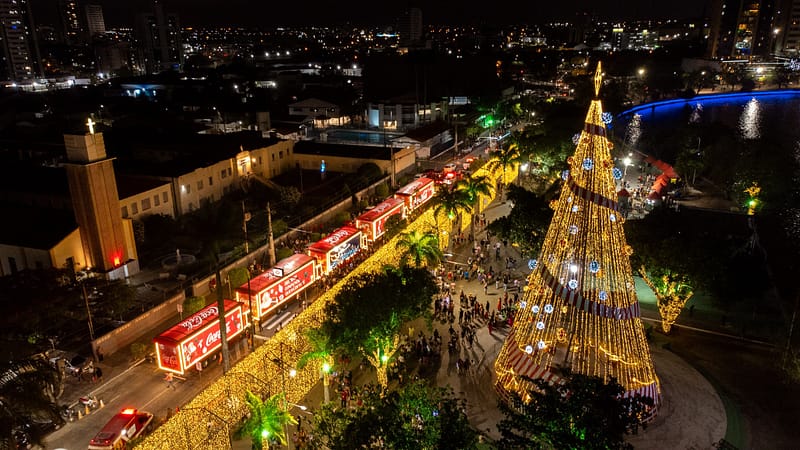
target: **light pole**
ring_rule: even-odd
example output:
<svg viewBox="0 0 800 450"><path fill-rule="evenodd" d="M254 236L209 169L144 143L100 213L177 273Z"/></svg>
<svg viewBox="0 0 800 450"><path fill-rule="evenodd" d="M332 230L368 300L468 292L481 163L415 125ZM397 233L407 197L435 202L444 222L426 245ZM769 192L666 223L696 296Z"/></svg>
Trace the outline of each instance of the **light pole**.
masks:
<svg viewBox="0 0 800 450"><path fill-rule="evenodd" d="M630 156L628 156L624 158L623 161L625 167L624 168L623 179L627 174L628 167L632 164L632 160Z"/></svg>
<svg viewBox="0 0 800 450"><path fill-rule="evenodd" d="M289 403L287 398L286 381L285 377L286 373L283 351L285 345L283 341L280 341L280 365L282 389L284 404L284 410L287 414L289 410L288 407ZM289 437L288 421L283 423L285 436L288 448L292 449L292 441L290 435ZM296 369L292 368L289 371L289 375L292 379L297 375Z"/></svg>

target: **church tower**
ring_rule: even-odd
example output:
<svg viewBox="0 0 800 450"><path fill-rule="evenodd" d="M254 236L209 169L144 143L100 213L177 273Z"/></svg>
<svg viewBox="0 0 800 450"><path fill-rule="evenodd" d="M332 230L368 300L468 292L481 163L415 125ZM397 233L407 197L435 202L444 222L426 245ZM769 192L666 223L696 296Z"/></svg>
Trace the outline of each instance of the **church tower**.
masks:
<svg viewBox="0 0 800 450"><path fill-rule="evenodd" d="M108 278L113 279L123 278L138 272L138 263L131 221L122 219L112 158L107 157L102 133L95 132L94 127L95 123L90 118L87 124L90 131L81 135L65 134L64 139L68 161L66 165L68 181L75 217L80 229L82 245L87 258L85 266L97 272L105 273Z"/></svg>

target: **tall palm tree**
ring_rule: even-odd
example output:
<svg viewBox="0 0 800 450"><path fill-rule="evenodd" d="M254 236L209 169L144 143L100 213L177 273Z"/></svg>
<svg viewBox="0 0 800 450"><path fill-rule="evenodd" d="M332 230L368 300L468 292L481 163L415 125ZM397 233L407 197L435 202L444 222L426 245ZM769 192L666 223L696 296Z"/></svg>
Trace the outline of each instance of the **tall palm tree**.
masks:
<svg viewBox="0 0 800 450"><path fill-rule="evenodd" d="M186 223L187 233L199 241L202 246L202 253L213 261L213 269L215 273L216 287L216 297L219 314L221 349L223 360L223 372L227 373L231 366L224 310L224 300L220 267L220 255L223 245L240 231L239 212L234 209L231 203L224 200L214 205L206 204L189 216ZM240 238L237 238L238 242L242 242Z"/></svg>
<svg viewBox="0 0 800 450"><path fill-rule="evenodd" d="M433 205L434 217L436 221L436 228L441 230L438 221L439 216L443 214L452 222L457 223L457 219L461 216L460 212L471 212L471 205L470 200L467 196L464 191L442 187L432 199ZM451 248L453 231L458 228L454 224L448 237L447 248Z"/></svg>
<svg viewBox="0 0 800 450"><path fill-rule="evenodd" d="M305 334L311 349L307 352L301 355L296 364L297 369L302 369L311 361L318 360L322 362L323 383L324 389L324 403L330 402L329 385L329 380L328 376L333 364L333 355L334 351L329 336L320 328L307 329Z"/></svg>
<svg viewBox="0 0 800 450"><path fill-rule="evenodd" d="M275 394L265 400L249 391L246 394L246 402L250 410L250 415L243 424L242 433L250 436L256 449L261 450L265 441L269 444L270 440L276 440L283 445L288 444L288 437L284 426L288 424L297 424L295 418L291 415L286 407L285 393Z"/></svg>
<svg viewBox="0 0 800 450"><path fill-rule="evenodd" d="M521 158L520 150L518 144L513 143L503 150L502 148L495 152L493 157L488 161L486 165L488 169L494 171L498 169L502 169L503 178L501 186L505 188L506 182L506 170L511 167L520 162ZM501 189L501 196L503 192Z"/></svg>
<svg viewBox="0 0 800 450"><path fill-rule="evenodd" d="M463 192L469 203L472 212L470 228L471 230L471 236L475 237L475 232L474 228L475 222L475 216L479 210L479 201L481 195L490 196L494 189L493 185L487 176L471 176L461 180L456 185L456 191Z"/></svg>
<svg viewBox="0 0 800 450"><path fill-rule="evenodd" d="M443 258L443 253L439 246L439 242L436 233L428 232L411 231L400 235L395 248L403 251L400 261L400 266L406 266L409 259L413 260L415 267L421 267L424 265L434 267L440 263Z"/></svg>

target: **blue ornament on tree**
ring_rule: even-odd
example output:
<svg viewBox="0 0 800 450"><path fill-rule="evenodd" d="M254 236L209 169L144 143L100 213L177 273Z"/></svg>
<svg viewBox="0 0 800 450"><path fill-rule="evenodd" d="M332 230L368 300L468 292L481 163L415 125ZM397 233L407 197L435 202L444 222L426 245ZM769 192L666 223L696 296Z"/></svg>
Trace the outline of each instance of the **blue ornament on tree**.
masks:
<svg viewBox="0 0 800 450"><path fill-rule="evenodd" d="M592 170L594 166L594 162L593 161L591 158L585 158L582 163L582 166L584 170Z"/></svg>
<svg viewBox="0 0 800 450"><path fill-rule="evenodd" d="M589 267L589 271L592 273L597 273L600 269L600 264L598 261L594 260L590 262Z"/></svg>
<svg viewBox="0 0 800 450"><path fill-rule="evenodd" d="M568 286L569 288L574 290L575 289L578 287L578 281L574 279L573 279L568 282Z"/></svg>
<svg viewBox="0 0 800 450"><path fill-rule="evenodd" d="M565 181L567 181L569 177L570 172L568 171L570 170L563 170L561 174L561 178Z"/></svg>
<svg viewBox="0 0 800 450"><path fill-rule="evenodd" d="M533 351L533 347L531 345L527 345L525 348L525 352L528 354L531 354Z"/></svg>
<svg viewBox="0 0 800 450"><path fill-rule="evenodd" d="M537 321L536 327L538 330L542 330L546 327L545 326L544 322L540 321L538 323Z"/></svg>
<svg viewBox="0 0 800 450"><path fill-rule="evenodd" d="M575 225L571 225L569 228L569 233L573 235L577 234L579 230L577 226Z"/></svg>
<svg viewBox="0 0 800 450"><path fill-rule="evenodd" d="M609 124L613 121L613 115L609 112L603 112L601 116L601 118L604 124L608 125Z"/></svg>
<svg viewBox="0 0 800 450"><path fill-rule="evenodd" d="M528 268L531 270L535 270L536 266L537 268L538 263L537 259L530 259L528 262Z"/></svg>
<svg viewBox="0 0 800 450"><path fill-rule="evenodd" d="M612 172L614 179L618 180L622 179L623 175L623 171L618 168L614 167L616 168L613 168Z"/></svg>
<svg viewBox="0 0 800 450"><path fill-rule="evenodd" d="M572 141L574 145L578 145L581 135L580 133L573 134Z"/></svg>
<svg viewBox="0 0 800 450"><path fill-rule="evenodd" d="M606 291L600 291L598 295L599 299L602 301L606 301L608 297L608 295Z"/></svg>

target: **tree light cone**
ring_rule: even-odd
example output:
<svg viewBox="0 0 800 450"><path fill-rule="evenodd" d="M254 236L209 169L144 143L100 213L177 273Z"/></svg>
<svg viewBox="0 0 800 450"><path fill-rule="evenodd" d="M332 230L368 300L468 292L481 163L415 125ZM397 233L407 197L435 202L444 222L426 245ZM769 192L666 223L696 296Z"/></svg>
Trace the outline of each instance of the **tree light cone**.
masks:
<svg viewBox="0 0 800 450"><path fill-rule="evenodd" d="M602 103L596 99L591 104L574 155L568 159L569 171L563 174L564 184L540 253L529 277L527 289L519 300L512 328L495 363L497 392L505 398L514 390L523 398L533 385L522 376L558 383L558 367L569 368L574 373L600 377L607 381L613 378L625 388L625 397L639 395L653 398L655 406L648 412L648 418L654 415L660 400L660 390L641 319L629 257L631 251L626 241L623 228L624 219L618 207L612 161L602 116Z"/></svg>

